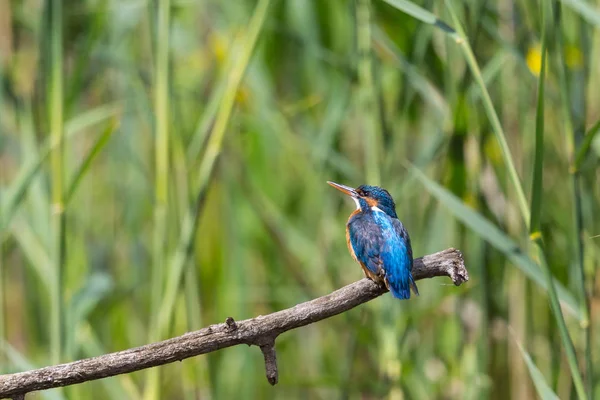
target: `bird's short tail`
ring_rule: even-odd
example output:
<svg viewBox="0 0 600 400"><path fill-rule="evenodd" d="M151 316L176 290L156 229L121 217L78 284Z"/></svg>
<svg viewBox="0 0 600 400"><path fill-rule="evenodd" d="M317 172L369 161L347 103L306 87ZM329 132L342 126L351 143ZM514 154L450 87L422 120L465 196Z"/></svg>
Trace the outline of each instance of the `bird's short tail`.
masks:
<svg viewBox="0 0 600 400"><path fill-rule="evenodd" d="M414 280L411 273L407 272L409 273L403 276L398 279L391 280L386 277L385 282L388 289L389 289L393 296L399 299L409 299L411 294L411 287L415 295L419 295L418 289Z"/></svg>

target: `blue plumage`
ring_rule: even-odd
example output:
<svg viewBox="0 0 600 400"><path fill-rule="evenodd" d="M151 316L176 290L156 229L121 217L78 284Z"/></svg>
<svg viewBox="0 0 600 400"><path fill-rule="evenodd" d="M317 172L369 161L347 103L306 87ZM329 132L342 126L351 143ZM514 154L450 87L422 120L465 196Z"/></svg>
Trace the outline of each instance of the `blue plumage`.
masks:
<svg viewBox="0 0 600 400"><path fill-rule="evenodd" d="M413 264L413 259L410 238L401 221L397 218L394 201L387 191L379 187L363 185L356 189L333 183L327 182L331 185L351 196L357 204L357 209L351 215L347 224L347 237L348 247L353 257L361 265L366 276L377 282L384 282L395 298L406 299L410 298L410 288L418 295L418 290L411 273Z"/></svg>

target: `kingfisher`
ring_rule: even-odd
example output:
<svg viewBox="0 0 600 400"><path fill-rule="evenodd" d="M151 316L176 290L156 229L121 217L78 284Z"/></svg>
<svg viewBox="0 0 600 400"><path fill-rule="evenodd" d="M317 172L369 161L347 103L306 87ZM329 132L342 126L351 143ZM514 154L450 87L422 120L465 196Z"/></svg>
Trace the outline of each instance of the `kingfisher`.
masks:
<svg viewBox="0 0 600 400"><path fill-rule="evenodd" d="M344 193L352 198L356 204L357 208L350 216L346 225L346 238L349 251L354 260L360 264L366 277L378 283L384 283L393 296L399 299L409 299L411 294L411 288L417 296L418 290L411 273L413 265L413 258L410 238L408 232L397 216L393 199L387 190L377 186L364 185L354 188L333 182L327 180L328 184Z"/></svg>

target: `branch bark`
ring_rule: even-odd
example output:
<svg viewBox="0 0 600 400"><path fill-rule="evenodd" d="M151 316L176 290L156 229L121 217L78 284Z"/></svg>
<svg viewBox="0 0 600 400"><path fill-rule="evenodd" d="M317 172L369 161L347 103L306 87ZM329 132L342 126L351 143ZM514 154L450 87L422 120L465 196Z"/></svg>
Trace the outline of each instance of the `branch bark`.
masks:
<svg viewBox="0 0 600 400"><path fill-rule="evenodd" d="M322 320L344 312L384 294L388 289L365 278L326 295L271 314L237 322L230 317L223 323L214 325L173 338L135 348L59 365L51 366L29 371L0 376L0 398L23 398L25 393L70 385L136 371L166 364L240 344L259 346L264 355L267 380L274 385L278 380L277 364L274 345L276 337L284 332ZM413 277L417 280L439 276L449 276L457 286L468 280L468 274L460 251L452 248L414 260Z"/></svg>

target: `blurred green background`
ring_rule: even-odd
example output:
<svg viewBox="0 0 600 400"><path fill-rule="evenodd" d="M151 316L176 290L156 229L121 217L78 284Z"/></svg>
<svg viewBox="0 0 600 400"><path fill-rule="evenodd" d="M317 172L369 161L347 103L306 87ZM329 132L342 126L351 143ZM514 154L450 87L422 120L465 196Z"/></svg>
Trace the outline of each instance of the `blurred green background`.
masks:
<svg viewBox="0 0 600 400"><path fill-rule="evenodd" d="M334 318L284 334L277 341L280 381L274 388L266 382L260 350L240 346L155 369L39 393L36 398L103 399L309 398L314 399L459 399L600 398L598 315L598 263L600 259L600 142L594 139L600 117L600 7L598 1L540 1L264 0L80 1L2 0L0 4L0 373L10 373L130 348L224 321L228 316L243 319L279 310L327 293L364 276L346 250L344 224L355 205L324 183L328 179L349 185L378 184L388 189L396 200L398 213L410 232L416 257L454 246L463 251L471 281L457 288L446 277L418 282L421 295L402 302L387 295Z"/></svg>

